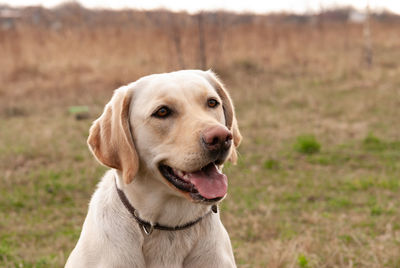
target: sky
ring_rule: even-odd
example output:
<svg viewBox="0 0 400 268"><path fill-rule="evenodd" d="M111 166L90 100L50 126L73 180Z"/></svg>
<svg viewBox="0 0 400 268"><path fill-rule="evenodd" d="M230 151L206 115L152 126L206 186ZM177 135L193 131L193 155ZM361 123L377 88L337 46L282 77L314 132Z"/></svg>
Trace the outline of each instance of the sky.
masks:
<svg viewBox="0 0 400 268"><path fill-rule="evenodd" d="M138 0L140 1L130 0L78 0L82 5L88 8L110 8L115 9L132 8L147 9L166 8L175 11L187 11L191 13L203 10L218 10L223 9L238 12L251 12L260 13L284 11L290 11L299 13L310 12L314 12L326 8L338 6L349 5L359 9L364 9L369 1L370 9L383 10L388 10L400 14L400 0L309 0L199 0L192 1L188 0ZM63 2L62 0L0 0L0 4L7 4L11 6L41 5L45 7L53 7Z"/></svg>

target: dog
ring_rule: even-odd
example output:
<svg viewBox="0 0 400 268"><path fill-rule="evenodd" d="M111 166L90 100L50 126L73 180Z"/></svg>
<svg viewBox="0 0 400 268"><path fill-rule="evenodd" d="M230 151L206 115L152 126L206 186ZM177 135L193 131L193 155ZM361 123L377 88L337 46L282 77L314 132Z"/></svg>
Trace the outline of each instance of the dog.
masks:
<svg viewBox="0 0 400 268"><path fill-rule="evenodd" d="M110 102L106 105L102 114L91 126L88 139L89 148L97 160L102 164L111 168L103 177L91 199L80 237L65 266L69 268L156 267L236 267L230 239L226 230L221 222L217 205L227 194L227 176L220 171L226 161L237 162L237 149L242 138L239 131L232 100L221 82L212 71L183 70L174 72L146 76L128 85L115 90Z"/></svg>

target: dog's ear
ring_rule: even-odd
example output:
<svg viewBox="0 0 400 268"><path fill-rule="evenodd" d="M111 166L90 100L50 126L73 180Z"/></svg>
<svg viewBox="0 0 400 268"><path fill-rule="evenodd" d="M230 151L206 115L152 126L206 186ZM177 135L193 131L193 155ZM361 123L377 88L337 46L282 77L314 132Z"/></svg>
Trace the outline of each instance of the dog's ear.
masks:
<svg viewBox="0 0 400 268"><path fill-rule="evenodd" d="M130 104L132 99L132 89L123 87L116 90L110 101L105 107L103 113L98 119L93 122L89 132L88 143L89 147L96 158L99 162L109 167L114 168L122 172L124 182L128 184L132 181L138 170L139 166L139 159L133 141L129 119Z"/></svg>
<svg viewBox="0 0 400 268"><path fill-rule="evenodd" d="M205 72L202 72L206 74L206 78L209 82L215 89L222 100L222 104L224 112L225 118L225 122L228 129L232 131L234 147L232 150L229 160L234 163L238 162L237 161L237 153L236 149L240 144L242 137L239 130L237 121L232 100L228 92L224 87L221 81L217 77L215 73L209 70Z"/></svg>

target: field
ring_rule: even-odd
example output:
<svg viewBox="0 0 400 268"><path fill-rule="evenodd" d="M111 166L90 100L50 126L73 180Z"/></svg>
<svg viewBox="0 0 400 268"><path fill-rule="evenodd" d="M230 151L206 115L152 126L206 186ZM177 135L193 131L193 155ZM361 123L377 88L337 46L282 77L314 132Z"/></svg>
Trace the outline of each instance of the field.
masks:
<svg viewBox="0 0 400 268"><path fill-rule="evenodd" d="M78 239L90 197L106 168L99 165L87 149L86 141L90 124L98 116L116 88L147 74L171 71L183 68L212 68L227 85L235 102L239 124L243 137L238 164L225 166L229 181L229 195L221 205L222 220L230 234L238 267L400 267L400 46L399 23L372 19L371 24L373 61L369 68L364 60L363 26L346 22L297 23L279 21L275 17L241 16L221 13L216 21L204 16L202 27L204 42L199 41L199 18L185 14L171 14L165 11L155 14L135 12L135 22L129 23L129 12L121 13L120 21L109 19L93 27L84 23L82 13L71 13L62 23L47 27L22 21L14 28L0 30L0 267L62 267ZM83 106L89 107L89 117L80 119L70 110L70 106ZM67 20L83 22L75 26Z"/></svg>

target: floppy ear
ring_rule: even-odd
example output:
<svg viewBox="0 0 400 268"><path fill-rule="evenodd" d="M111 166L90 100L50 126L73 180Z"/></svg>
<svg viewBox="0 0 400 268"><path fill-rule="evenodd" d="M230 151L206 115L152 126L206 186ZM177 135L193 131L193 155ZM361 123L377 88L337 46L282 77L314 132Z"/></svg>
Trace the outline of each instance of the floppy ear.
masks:
<svg viewBox="0 0 400 268"><path fill-rule="evenodd" d="M222 83L217 77L215 73L209 70L205 73L207 79L210 83L216 90L218 94L222 100L222 104L224 112L226 125L228 129L232 131L234 147L236 147L232 151L229 160L234 163L238 162L237 161L237 154L236 149L240 144L242 137L239 130L232 100L229 95L228 91L224 87Z"/></svg>
<svg viewBox="0 0 400 268"><path fill-rule="evenodd" d="M133 142L130 124L129 121L129 109L132 97L132 89L123 87L116 90L110 101L105 107L103 113L98 119L93 122L89 132L88 143L89 147L96 158L101 163L109 167L114 168L122 172L124 182L128 184L132 181L138 170L139 166L138 156Z"/></svg>

